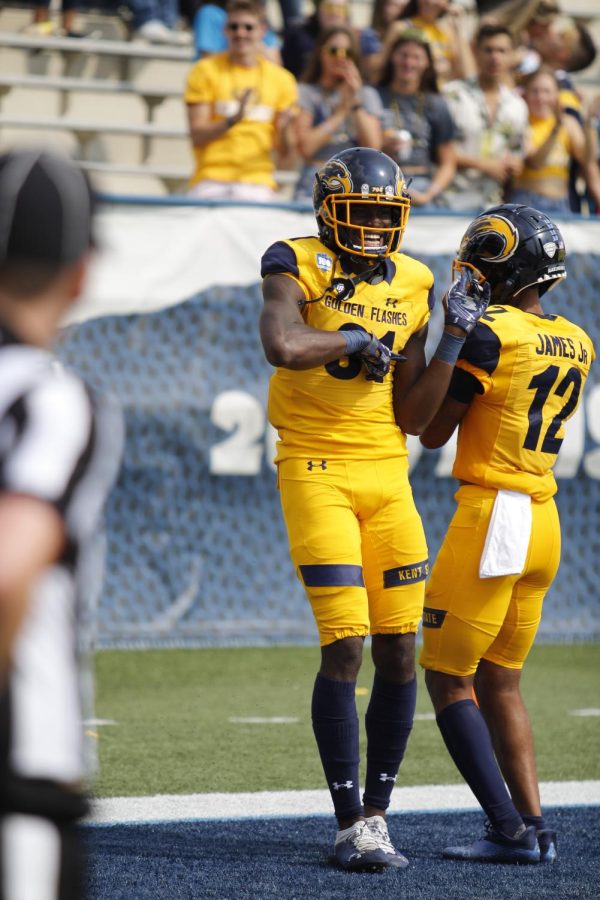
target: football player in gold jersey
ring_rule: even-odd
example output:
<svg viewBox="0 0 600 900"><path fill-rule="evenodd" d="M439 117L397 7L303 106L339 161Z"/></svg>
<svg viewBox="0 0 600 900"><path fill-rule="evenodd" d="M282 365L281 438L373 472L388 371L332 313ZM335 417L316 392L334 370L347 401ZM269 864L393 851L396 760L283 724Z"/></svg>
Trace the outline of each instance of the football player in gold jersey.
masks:
<svg viewBox="0 0 600 900"><path fill-rule="evenodd" d="M562 316L545 313L540 298L566 276L564 242L556 224L532 207L507 204L488 210L473 221L464 235L454 268L468 270L491 285L491 305L464 342L445 401L420 438L426 447L443 446L458 426L458 442L453 472L460 484L456 497L458 506L436 560L426 592L421 661L442 736L453 759L490 821L485 837L468 846L446 848L442 855L452 859L522 863L551 862L556 858L556 833L547 828L542 814L530 722L520 692L520 674L540 622L544 597L557 571L560 557L560 526L554 498L557 488L552 469L564 437L564 423L576 411L595 352L588 334ZM480 708L472 699L473 684Z"/></svg>
<svg viewBox="0 0 600 900"><path fill-rule="evenodd" d="M415 704L415 634L421 617L428 564L425 536L408 481L406 433L418 434L425 428L446 393L455 361L467 335L486 306L490 292L466 271L447 294L445 332L428 367L424 347L433 296L433 275L426 266L398 251L411 205L398 164L381 152L365 148L351 148L330 159L315 175L314 202L319 236L278 241L267 250L262 261L264 304L260 329L266 356L276 369L270 384L269 417L279 434L277 453L278 481L292 560L310 601L320 635L321 662L312 697L313 728L338 823L333 860L345 870L377 865L406 866L408 861L391 844L384 815L412 727ZM359 732L354 693L365 637L370 634L376 674L366 717L367 745L366 785L362 803L358 784Z"/></svg>

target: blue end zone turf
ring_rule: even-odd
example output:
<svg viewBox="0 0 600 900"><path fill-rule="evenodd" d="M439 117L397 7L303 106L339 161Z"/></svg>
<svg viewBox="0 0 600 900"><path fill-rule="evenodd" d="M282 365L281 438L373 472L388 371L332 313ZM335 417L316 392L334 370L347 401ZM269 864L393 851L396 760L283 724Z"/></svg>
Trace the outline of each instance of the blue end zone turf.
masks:
<svg viewBox="0 0 600 900"><path fill-rule="evenodd" d="M434 813L391 815L389 821L391 839L410 860L409 869L390 869L377 873L346 873L332 868L328 862L335 834L334 818L324 817L131 825L86 826L84 830L89 856L89 900L201 900L208 897L223 900L278 898L285 900L363 900L367 897L400 900L526 900L599 897L600 849L599 835L600 807L571 807L545 810L548 825L558 831L559 858L554 865L526 866L494 865L448 861L440 857L443 846L470 842L483 834L483 815L479 813Z"/></svg>

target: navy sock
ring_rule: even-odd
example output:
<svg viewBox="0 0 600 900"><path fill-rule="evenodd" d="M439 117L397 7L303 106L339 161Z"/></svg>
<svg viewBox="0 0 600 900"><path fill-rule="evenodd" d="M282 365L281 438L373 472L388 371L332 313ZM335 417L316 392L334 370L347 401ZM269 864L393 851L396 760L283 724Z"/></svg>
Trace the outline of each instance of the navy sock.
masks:
<svg viewBox="0 0 600 900"><path fill-rule="evenodd" d="M459 771L473 792L495 829L508 837L512 837L523 822L510 797L495 758L488 728L476 704L471 700L462 700L454 703L445 708L437 717L437 723L448 750Z"/></svg>
<svg viewBox="0 0 600 900"><path fill-rule="evenodd" d="M527 826L535 826L536 831L545 830L546 826L545 820L543 816L536 816L522 815L523 822Z"/></svg>
<svg viewBox="0 0 600 900"><path fill-rule="evenodd" d="M365 718L367 739L367 763L365 791L363 797L363 804L385 810L389 806L391 794L413 724L416 701L416 676L409 683L399 684L386 681L376 672L374 679L371 697Z"/></svg>
<svg viewBox="0 0 600 900"><path fill-rule="evenodd" d="M339 820L362 815L359 786L359 729L355 698L355 682L343 682L331 680L318 674L315 681L312 700L312 722L322 764L333 801L335 814Z"/></svg>

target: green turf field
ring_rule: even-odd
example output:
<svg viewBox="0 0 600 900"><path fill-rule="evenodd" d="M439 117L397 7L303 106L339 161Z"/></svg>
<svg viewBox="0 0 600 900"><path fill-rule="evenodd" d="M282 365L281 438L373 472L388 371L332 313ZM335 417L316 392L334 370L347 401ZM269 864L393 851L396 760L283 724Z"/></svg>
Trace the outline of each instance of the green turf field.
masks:
<svg viewBox="0 0 600 900"><path fill-rule="evenodd" d="M164 793L226 792L324 788L324 782L310 723L310 696L319 661L319 648L295 647L125 651L101 651L96 656L96 716L117 722L97 727L101 769L94 789L98 796L146 795ZM524 670L523 689L535 731L540 781L600 779L600 716L571 716L573 710L600 708L600 644L535 646ZM397 784L408 785L460 782L433 720L417 720ZM367 652L357 688L357 702L360 716L366 711L373 670ZM230 718L273 717L297 718L298 722L251 724L231 722ZM417 714L432 712L420 672Z"/></svg>

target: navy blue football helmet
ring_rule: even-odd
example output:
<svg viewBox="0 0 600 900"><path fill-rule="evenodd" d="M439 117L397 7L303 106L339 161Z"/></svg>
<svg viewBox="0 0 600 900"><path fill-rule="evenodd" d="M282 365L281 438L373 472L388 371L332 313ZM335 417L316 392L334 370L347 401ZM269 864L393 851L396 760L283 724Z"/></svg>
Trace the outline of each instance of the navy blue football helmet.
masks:
<svg viewBox="0 0 600 900"><path fill-rule="evenodd" d="M407 193L404 177L398 165L386 154L370 148L357 147L345 150L329 159L316 174L313 192L313 204L321 241L332 250L364 258L381 258L389 255L397 250L401 242L410 210L410 199ZM373 205L373 224L358 218L355 207ZM389 222L382 227L380 219L384 211Z"/></svg>
<svg viewBox="0 0 600 900"><path fill-rule="evenodd" d="M537 286L541 296L566 277L564 240L557 226L544 214L529 206L516 204L502 204L487 210L474 219L463 236L457 256L453 263L454 274L465 268L470 269L480 281L486 280L491 286L491 303L509 303L528 287Z"/></svg>

